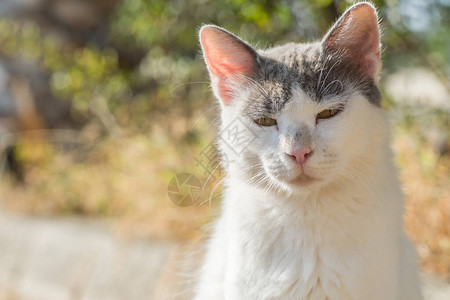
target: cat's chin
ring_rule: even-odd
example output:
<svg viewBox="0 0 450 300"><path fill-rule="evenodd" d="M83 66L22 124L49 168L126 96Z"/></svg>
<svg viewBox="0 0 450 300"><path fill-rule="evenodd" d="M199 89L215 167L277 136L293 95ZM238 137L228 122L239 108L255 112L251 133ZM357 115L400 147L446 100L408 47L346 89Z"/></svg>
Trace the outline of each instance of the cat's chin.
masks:
<svg viewBox="0 0 450 300"><path fill-rule="evenodd" d="M287 180L286 183L290 186L305 186L310 185L314 183L317 183L318 179L309 175L302 173L294 178Z"/></svg>
<svg viewBox="0 0 450 300"><path fill-rule="evenodd" d="M295 165L294 167L282 172L281 171L275 172L272 170L266 170L266 174L275 182L285 190L291 192L303 192L320 187L323 183L323 179L322 179L311 172L311 170L305 170Z"/></svg>
<svg viewBox="0 0 450 300"><path fill-rule="evenodd" d="M304 173L303 173L287 178L274 178L279 185L283 187L282 190L288 191L290 193L294 193L294 194L298 193L302 194L306 192L309 192L318 188L323 185L323 180Z"/></svg>

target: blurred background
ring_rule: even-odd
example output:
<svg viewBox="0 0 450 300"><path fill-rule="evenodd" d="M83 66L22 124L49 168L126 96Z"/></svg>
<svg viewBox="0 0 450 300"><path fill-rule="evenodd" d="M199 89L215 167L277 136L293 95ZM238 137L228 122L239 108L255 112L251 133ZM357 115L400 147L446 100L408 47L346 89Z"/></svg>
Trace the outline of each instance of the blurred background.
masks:
<svg viewBox="0 0 450 300"><path fill-rule="evenodd" d="M99 236L107 237L112 261L125 253L115 251L115 242L127 249L130 240L142 242L142 258L155 249L161 252L160 266L146 265L159 271L172 246L195 242L202 238L202 228L214 218L220 199L220 179L222 175L213 158L218 105L211 93L197 38L197 31L202 24L212 23L226 28L261 48L292 41L305 42L320 38L337 18L353 1L308 0L189 0L0 0L0 247L10 250L10 256L0 255L0 297L20 300L23 293L30 299L116 299L106 295L111 286L120 291L120 299L140 299L138 293L130 295L126 285L118 287L102 277L101 269L110 274L109 265L93 267L65 266L69 258L57 246L65 242L68 250L86 246L83 236L95 239L91 231L100 230ZM405 228L417 246L423 270L445 279L450 276L450 0L388 0L372 2L379 8L383 33L383 73L380 83L385 107L391 116L393 128L393 144L406 198ZM51 273L46 269L56 261L63 265L69 279L55 283L49 274L62 279L56 265ZM103 283L90 283L91 297L80 278L91 278L98 270ZM46 258L33 276L26 272L34 268L26 264L42 257ZM161 285L161 273L146 276ZM105 294L94 292L96 284L102 286ZM173 184L185 180L188 189ZM187 200L178 198L185 192L191 192ZM192 187L198 188L200 194L192 195ZM35 247L47 249L36 254ZM44 240L39 230L48 232ZM69 270L75 270L82 275L73 275ZM29 234L35 232L37 243ZM38 294L44 283L47 289ZM70 284L69 293L62 289Z"/></svg>

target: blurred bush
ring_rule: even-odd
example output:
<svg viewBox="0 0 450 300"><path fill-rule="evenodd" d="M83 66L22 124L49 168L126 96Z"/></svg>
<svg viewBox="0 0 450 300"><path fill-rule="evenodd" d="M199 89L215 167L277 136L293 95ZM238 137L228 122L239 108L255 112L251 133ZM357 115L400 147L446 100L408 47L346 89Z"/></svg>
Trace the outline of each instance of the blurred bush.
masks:
<svg viewBox="0 0 450 300"><path fill-rule="evenodd" d="M209 220L214 210L207 205L197 208L176 208L166 197L167 182L177 173L190 172L201 178L202 183L210 181L208 195L219 182L219 177L210 179L195 160L214 139L214 125L217 120L217 105L209 90L207 73L199 50L197 31L202 24L213 23L226 28L261 48L290 41L305 42L320 37L352 1L240 0L219 0L167 1L159 0L93 1L73 0L55 1L40 0L32 7L23 8L15 1L16 13L6 10L0 21L0 67L6 70L10 80L5 86L14 102L15 113L2 114L0 105L0 127L5 126L6 132L0 140L0 160L3 156L17 176L4 175L0 187L4 204L13 208L41 214L78 214L128 220L132 227L153 236L176 238L191 238L197 236L201 225ZM378 8L382 19L384 75L381 82L386 107L394 118L395 146L407 197L406 227L418 246L424 265L430 270L450 274L450 176L449 141L450 5L447 1L393 0L389 1L373 1ZM433 87L417 91L416 86ZM212 200L219 199L220 187ZM2 96L0 104L8 99Z"/></svg>

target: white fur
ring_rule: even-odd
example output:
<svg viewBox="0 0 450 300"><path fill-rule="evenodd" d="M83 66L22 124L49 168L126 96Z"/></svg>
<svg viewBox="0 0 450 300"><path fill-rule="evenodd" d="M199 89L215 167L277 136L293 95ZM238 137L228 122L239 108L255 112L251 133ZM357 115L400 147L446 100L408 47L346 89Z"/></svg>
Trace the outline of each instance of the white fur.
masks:
<svg viewBox="0 0 450 300"><path fill-rule="evenodd" d="M343 101L338 98L325 106L309 99L300 89L296 89L291 100L277 117L279 127L260 127L243 117L239 118L257 137L228 165L222 212L214 226L196 291L196 300L281 299L301 299L410 300L421 299L414 252L402 230L402 198L389 147L388 123L382 110L357 94ZM288 183L299 176L299 166L287 157L286 152L296 141L294 136L297 131L307 132L310 136L299 142L309 143L314 151L305 166L305 172L316 179L312 181L300 181L295 184ZM222 131L239 115L241 100L222 108ZM344 105L344 110L333 118L321 120L316 124L315 117L320 110ZM219 141L224 155L233 155L233 150Z"/></svg>

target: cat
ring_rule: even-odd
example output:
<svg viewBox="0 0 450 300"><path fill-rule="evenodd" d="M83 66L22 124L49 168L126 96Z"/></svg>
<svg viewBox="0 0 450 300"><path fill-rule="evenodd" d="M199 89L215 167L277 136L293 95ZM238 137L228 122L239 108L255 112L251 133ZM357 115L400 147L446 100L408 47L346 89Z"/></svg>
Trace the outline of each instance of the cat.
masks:
<svg viewBox="0 0 450 300"><path fill-rule="evenodd" d="M320 42L302 44L291 43L264 50L256 50L247 43L224 29L213 25L204 25L199 32L200 43L210 76L212 90L221 105L221 125L218 142L226 172L224 194L220 215L214 224L195 291L195 300L242 299L352 299L359 300L422 299L414 248L402 230L403 200L390 150L388 121L381 105L381 96L377 83L381 68L380 33L376 9L370 3L360 2L347 9Z"/></svg>

